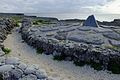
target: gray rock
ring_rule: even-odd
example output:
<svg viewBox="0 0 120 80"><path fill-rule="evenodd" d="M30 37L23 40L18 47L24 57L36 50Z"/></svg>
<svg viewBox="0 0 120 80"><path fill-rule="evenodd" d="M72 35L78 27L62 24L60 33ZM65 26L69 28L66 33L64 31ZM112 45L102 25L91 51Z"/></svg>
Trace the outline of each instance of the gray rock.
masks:
<svg viewBox="0 0 120 80"><path fill-rule="evenodd" d="M0 56L4 56L5 54L0 47Z"/></svg>
<svg viewBox="0 0 120 80"><path fill-rule="evenodd" d="M26 74L36 74L36 72L39 68L37 66L33 65L28 67L27 67L24 72Z"/></svg>
<svg viewBox="0 0 120 80"><path fill-rule="evenodd" d="M28 66L24 63L20 63L17 67L24 71Z"/></svg>
<svg viewBox="0 0 120 80"><path fill-rule="evenodd" d="M103 33L104 36L108 38L120 41L120 34L117 33L113 31L111 31Z"/></svg>
<svg viewBox="0 0 120 80"><path fill-rule="evenodd" d="M47 78L47 74L45 70L41 69L39 70L37 70L35 74L36 75L38 79L43 79Z"/></svg>
<svg viewBox="0 0 120 80"><path fill-rule="evenodd" d="M13 76L18 79L22 77L23 73L23 71L19 69L14 69L10 71L10 75Z"/></svg>
<svg viewBox="0 0 120 80"><path fill-rule="evenodd" d="M35 75L31 74L30 74L26 76L23 76L25 77L18 79L21 80L37 80L37 77Z"/></svg>
<svg viewBox="0 0 120 80"><path fill-rule="evenodd" d="M4 66L0 66L0 73L8 72L12 70L13 68L14 70L14 66L12 65L2 65Z"/></svg>
<svg viewBox="0 0 120 80"><path fill-rule="evenodd" d="M94 27L98 27L98 24L96 20L95 19L94 15L90 15L87 19L83 24L83 26L87 26Z"/></svg>

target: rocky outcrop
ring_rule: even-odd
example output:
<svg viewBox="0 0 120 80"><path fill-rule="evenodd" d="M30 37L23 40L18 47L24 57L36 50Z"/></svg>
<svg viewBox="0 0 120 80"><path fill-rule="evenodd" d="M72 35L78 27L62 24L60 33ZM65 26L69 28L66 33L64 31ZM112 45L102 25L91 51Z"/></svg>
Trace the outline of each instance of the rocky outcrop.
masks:
<svg viewBox="0 0 120 80"><path fill-rule="evenodd" d="M107 30L103 28L93 28L76 26L61 26L49 28L47 26L45 27L39 27L41 28L36 27L32 27L31 22L30 20L26 19L24 19L22 25L23 25L21 28L21 35L24 40L30 45L38 49L42 49L42 52L43 50L45 54L53 54L53 56L58 56L63 58L61 59L73 61L78 64L84 63L88 64L92 64L92 65L101 67L103 69L108 69L112 71L113 67L116 69L120 70L120 52L117 48L117 50L114 50L114 47L112 47L113 49L110 48L109 45L114 46L109 43L109 40L115 40L107 37L105 37L105 33L107 35L109 32L110 31L114 31L110 29L108 30ZM73 29L74 27L74 30L68 31L67 30L72 28ZM42 28L42 30L44 29L46 31L41 31ZM113 62L114 64L115 65L111 66ZM48 34L52 34L50 35L48 37ZM117 38L119 37L113 36ZM47 30L50 29L52 30ZM107 31L108 33L106 33ZM57 34L57 38L56 36Z"/></svg>

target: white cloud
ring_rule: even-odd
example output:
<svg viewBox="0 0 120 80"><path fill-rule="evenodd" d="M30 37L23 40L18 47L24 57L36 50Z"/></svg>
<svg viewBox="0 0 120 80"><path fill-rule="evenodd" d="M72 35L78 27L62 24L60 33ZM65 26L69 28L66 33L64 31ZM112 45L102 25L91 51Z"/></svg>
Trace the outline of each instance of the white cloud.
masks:
<svg viewBox="0 0 120 80"><path fill-rule="evenodd" d="M111 0L113 1L109 2L103 6L99 6L93 7L91 8L101 13L115 14L120 14L120 0Z"/></svg>
<svg viewBox="0 0 120 80"><path fill-rule="evenodd" d="M120 7L119 6L119 4L117 3L120 2L119 0L0 0L0 12L19 12L34 13L90 13L105 12L105 11L111 13L112 13L113 10L112 9L111 11L113 5L116 5L113 7L114 8ZM116 13L120 13L119 10L116 10L114 9L115 14ZM114 1L114 3L111 2ZM118 4L118 5L117 5L115 4ZM107 7L108 6L110 7Z"/></svg>

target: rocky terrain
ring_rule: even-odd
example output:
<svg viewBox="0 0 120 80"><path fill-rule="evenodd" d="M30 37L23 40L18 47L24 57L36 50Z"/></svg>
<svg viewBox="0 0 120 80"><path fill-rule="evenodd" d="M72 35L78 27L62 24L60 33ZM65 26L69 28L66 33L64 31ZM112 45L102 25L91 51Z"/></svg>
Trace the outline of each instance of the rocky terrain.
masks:
<svg viewBox="0 0 120 80"><path fill-rule="evenodd" d="M120 33L120 29L119 27L111 28L106 26L100 27L92 27L71 25L65 26L32 26L32 22L30 20L26 19L24 19L22 23L21 32L20 30L23 40L24 40L30 45L34 47L40 51L42 54L43 52L48 55L51 54L56 58L54 59L73 61L74 63L75 64L80 66L85 64L90 65L95 69L99 70L103 70L106 69L113 72L114 73L120 73Z"/></svg>
<svg viewBox="0 0 120 80"><path fill-rule="evenodd" d="M1 19L0 22L0 80L51 80L53 79L48 79L48 77L45 71L46 70L41 69L37 66L33 65L28 65L22 62L21 61L21 60L15 57L9 57L6 52L7 51L9 50L6 50L3 44L3 41L7 38L7 34L11 33L11 31L15 26L14 22L12 21L14 20L6 19Z"/></svg>

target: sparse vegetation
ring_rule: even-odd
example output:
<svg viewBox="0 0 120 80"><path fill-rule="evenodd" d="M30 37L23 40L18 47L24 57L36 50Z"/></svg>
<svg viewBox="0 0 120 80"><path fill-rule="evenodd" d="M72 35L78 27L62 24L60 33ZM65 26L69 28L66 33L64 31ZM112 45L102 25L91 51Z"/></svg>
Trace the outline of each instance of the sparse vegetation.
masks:
<svg viewBox="0 0 120 80"><path fill-rule="evenodd" d="M2 48L2 49L5 53L6 55L10 53L11 51L11 49L7 48Z"/></svg>
<svg viewBox="0 0 120 80"><path fill-rule="evenodd" d="M13 21L14 20L16 28L17 27L19 27L19 23L20 23L22 18L17 16L16 17L12 17Z"/></svg>
<svg viewBox="0 0 120 80"><path fill-rule="evenodd" d="M109 46L105 46L105 47L116 51L120 51L120 47L111 45L107 45Z"/></svg>
<svg viewBox="0 0 120 80"><path fill-rule="evenodd" d="M53 58L53 60L61 61L65 59L65 57L61 55L55 55Z"/></svg>
<svg viewBox="0 0 120 80"><path fill-rule="evenodd" d="M36 51L37 54L42 54L44 51L44 49L42 48L37 48Z"/></svg>
<svg viewBox="0 0 120 80"><path fill-rule="evenodd" d="M35 20L31 23L33 23L33 25L37 25L46 24L50 24L50 21L41 20L39 19L40 20Z"/></svg>

